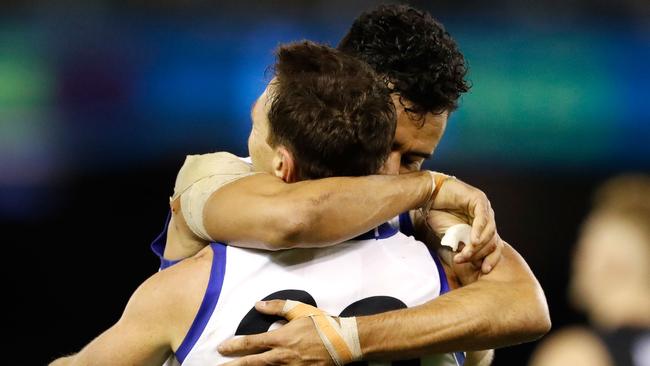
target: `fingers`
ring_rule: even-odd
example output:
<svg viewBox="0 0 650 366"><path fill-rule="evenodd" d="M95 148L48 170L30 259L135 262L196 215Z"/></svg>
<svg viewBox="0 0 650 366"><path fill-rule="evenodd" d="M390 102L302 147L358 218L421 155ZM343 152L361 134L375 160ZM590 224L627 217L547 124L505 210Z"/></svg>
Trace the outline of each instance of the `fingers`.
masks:
<svg viewBox="0 0 650 366"><path fill-rule="evenodd" d="M490 216L490 212L489 201L487 201L487 197L484 199L479 199L474 208L473 212L469 213L474 217L472 225L471 239L472 243L480 243L483 233L491 220Z"/></svg>
<svg viewBox="0 0 650 366"><path fill-rule="evenodd" d="M463 263L471 261L477 263L481 261L497 249L500 239L496 231L496 227L493 225L488 225L481 238L481 241L477 243L473 243L469 245L465 245L460 253L454 257L454 263ZM487 268L487 264L492 266L486 271L489 272L496 262L495 261L495 257L492 257L489 263L485 264L482 268Z"/></svg>
<svg viewBox="0 0 650 366"><path fill-rule="evenodd" d="M478 241L476 242L477 244L482 243L488 243L494 237L496 233L496 229L495 214L493 209L489 205L487 212L487 223L483 229Z"/></svg>
<svg viewBox="0 0 650 366"><path fill-rule="evenodd" d="M289 352L277 349L274 349L263 353L242 357L232 361L222 364L222 366L253 366L274 365L289 364L294 357L292 357L292 352Z"/></svg>
<svg viewBox="0 0 650 366"><path fill-rule="evenodd" d="M269 315L284 316L284 312L285 300L270 300L268 301L258 301L255 305L256 310L261 313Z"/></svg>
<svg viewBox="0 0 650 366"><path fill-rule="evenodd" d="M218 352L225 356L235 356L248 355L253 353L257 353L268 350L271 346L272 332L258 334L231 338L225 341L218 346Z"/></svg>
<svg viewBox="0 0 650 366"><path fill-rule="evenodd" d="M471 261L478 263L480 267L484 273L488 273L496 264L500 258L501 252L498 245L500 240L498 235L495 233L491 239L470 258ZM498 252L495 256L492 254Z"/></svg>
<svg viewBox="0 0 650 366"><path fill-rule="evenodd" d="M462 247L463 246L461 251L453 257L454 262L460 264L460 263L464 263L470 260L474 254L476 248L474 245L470 244L466 244L461 242Z"/></svg>
<svg viewBox="0 0 650 366"><path fill-rule="evenodd" d="M454 259L456 263L463 263L472 260L482 259L494 251L496 231L496 225L494 211L491 207L490 202L483 193L477 200L473 211L474 219L472 224L471 243L464 248Z"/></svg>
<svg viewBox="0 0 650 366"><path fill-rule="evenodd" d="M482 272L485 274L489 273L497 264L500 261L501 257L502 250L497 248L498 249L494 251L485 258L481 267Z"/></svg>
<svg viewBox="0 0 650 366"><path fill-rule="evenodd" d="M481 194L475 200L474 210L469 214L474 217L472 225L472 243L476 244L485 243L493 236L493 233L496 229L495 215L487 196L481 192Z"/></svg>

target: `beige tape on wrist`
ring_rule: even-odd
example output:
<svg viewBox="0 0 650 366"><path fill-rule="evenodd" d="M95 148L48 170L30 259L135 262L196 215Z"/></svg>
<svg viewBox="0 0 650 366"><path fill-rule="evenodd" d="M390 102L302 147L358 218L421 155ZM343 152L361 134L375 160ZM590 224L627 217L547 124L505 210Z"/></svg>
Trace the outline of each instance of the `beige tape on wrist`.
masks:
<svg viewBox="0 0 650 366"><path fill-rule="evenodd" d="M432 179L432 186L431 193L429 201L433 203L439 192L444 182L448 179L455 179L455 177L446 174L433 171L429 171Z"/></svg>
<svg viewBox="0 0 650 366"><path fill-rule="evenodd" d="M317 332L334 363L338 366L363 359L360 344L356 319L355 317L338 318L338 323L335 318L315 307L295 301L286 300L283 310L283 315L290 321L294 319L306 317L311 318L314 323Z"/></svg>
<svg viewBox="0 0 650 366"><path fill-rule="evenodd" d="M451 176L441 173L433 171L427 171L430 175L432 181L431 192L428 200L426 204L421 207L421 211L424 217L428 217L428 213L433 205L434 201L440 190L442 186L447 179L455 179L455 177Z"/></svg>

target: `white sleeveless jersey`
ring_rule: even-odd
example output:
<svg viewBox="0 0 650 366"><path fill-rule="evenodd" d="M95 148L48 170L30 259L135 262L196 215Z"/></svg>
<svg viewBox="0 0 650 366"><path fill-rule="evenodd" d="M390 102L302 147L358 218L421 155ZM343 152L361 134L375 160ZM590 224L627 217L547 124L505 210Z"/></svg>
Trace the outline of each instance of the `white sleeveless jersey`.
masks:
<svg viewBox="0 0 650 366"><path fill-rule="evenodd" d="M211 275L206 293L197 315L184 341L166 365L217 365L232 359L219 355L216 346L232 336L261 333L282 323L280 318L259 315L253 307L257 300L288 299L301 301L318 307L332 315L339 316L369 315L381 312L420 305L448 291L447 281L440 263L424 244L399 232L387 223L357 239L333 247L314 249L296 249L274 252L245 249L215 243L211 244L214 254ZM462 353L431 356L410 361L403 365L462 365L465 357Z"/></svg>

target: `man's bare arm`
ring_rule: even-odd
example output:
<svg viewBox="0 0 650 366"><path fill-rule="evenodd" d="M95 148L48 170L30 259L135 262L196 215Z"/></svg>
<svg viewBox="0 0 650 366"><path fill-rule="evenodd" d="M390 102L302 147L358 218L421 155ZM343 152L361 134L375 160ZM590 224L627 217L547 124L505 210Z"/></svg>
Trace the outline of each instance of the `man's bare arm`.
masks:
<svg viewBox="0 0 650 366"><path fill-rule="evenodd" d="M260 174L240 179L217 190L209 198L203 211L204 226L212 239L236 246L274 250L298 247L322 247L336 244L359 235L408 210L420 207L430 202L432 190L432 178L429 172L419 172L395 176L337 177L289 184L268 174ZM496 232L494 218L489 201L483 192L463 182L453 179L443 183L429 209L452 210L463 213L472 225L472 245L466 249L480 249L492 242ZM492 253L485 266L493 267L499 259L500 248L493 247L478 259ZM180 204L176 200L173 204L175 222L188 231L182 217ZM197 237L190 233L185 237L191 237L185 256L195 253L202 245L196 245Z"/></svg>
<svg viewBox="0 0 650 366"><path fill-rule="evenodd" d="M172 350L178 347L189 328L198 309L208 281L210 265L197 265L196 261L211 261L211 253L206 251L167 270L156 273L146 281L134 292L118 322L96 338L76 354L53 361L50 366L101 365L119 366L124 365L153 365L160 366L172 354ZM189 266L194 266L192 270L182 269Z"/></svg>
<svg viewBox="0 0 650 366"><path fill-rule="evenodd" d="M506 244L501 261L489 274L482 276L475 282L439 297L421 306L364 317L358 317L359 333L364 359L400 359L429 354L465 350L479 350L502 347L534 340L540 337L550 329L550 321L547 305L542 289L522 257L510 246Z"/></svg>
<svg viewBox="0 0 650 366"><path fill-rule="evenodd" d="M212 239L234 245L274 250L295 247L316 247L332 245L347 240L373 228L405 211L425 205L430 195L432 182L429 172L419 172L397 176L341 177L299 182L289 184L269 174L258 174L240 179L221 188L212 194L207 202L203 212L205 228Z"/></svg>

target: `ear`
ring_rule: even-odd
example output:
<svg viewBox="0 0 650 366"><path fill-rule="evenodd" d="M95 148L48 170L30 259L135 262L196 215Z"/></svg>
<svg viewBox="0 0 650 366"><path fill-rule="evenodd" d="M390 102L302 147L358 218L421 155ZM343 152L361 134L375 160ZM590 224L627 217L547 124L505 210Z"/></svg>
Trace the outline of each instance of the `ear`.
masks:
<svg viewBox="0 0 650 366"><path fill-rule="evenodd" d="M286 147L282 146L278 146L275 150L275 155L273 161L273 165L274 175L280 178L284 181L288 183L292 183L297 181L297 174L295 162L292 154Z"/></svg>

